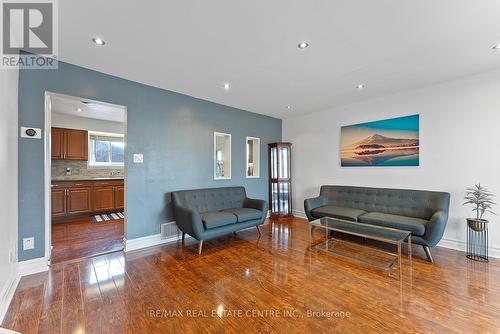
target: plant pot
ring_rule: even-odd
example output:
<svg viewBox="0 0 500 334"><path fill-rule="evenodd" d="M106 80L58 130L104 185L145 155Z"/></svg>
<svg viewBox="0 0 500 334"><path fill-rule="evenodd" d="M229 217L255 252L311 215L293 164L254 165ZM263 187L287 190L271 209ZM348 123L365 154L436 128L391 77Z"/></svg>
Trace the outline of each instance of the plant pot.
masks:
<svg viewBox="0 0 500 334"><path fill-rule="evenodd" d="M488 220L482 219L476 219L468 218L467 221L469 227L473 230L479 232L484 231L488 222Z"/></svg>

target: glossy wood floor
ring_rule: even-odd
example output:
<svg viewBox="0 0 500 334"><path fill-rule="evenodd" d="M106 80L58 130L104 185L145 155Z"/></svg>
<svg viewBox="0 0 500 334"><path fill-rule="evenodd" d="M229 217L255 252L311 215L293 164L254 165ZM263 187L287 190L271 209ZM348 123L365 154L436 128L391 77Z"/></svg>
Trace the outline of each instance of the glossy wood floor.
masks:
<svg viewBox="0 0 500 334"><path fill-rule="evenodd" d="M434 250L435 264L428 263L421 248L415 246L413 268L404 260L404 282L388 277L387 273L322 253L309 253L305 220L296 219L289 225L271 222L263 228L263 235L260 239L256 229L242 231L237 234L206 242L201 256L197 256L197 244L191 239L186 239L186 246L175 243L125 254L121 252L52 266L50 272L23 277L4 322L4 326L25 333L200 333L476 333L500 333L500 261L495 259L489 264L469 262L461 252L440 248ZM314 237L317 241L322 237L318 230Z"/></svg>
<svg viewBox="0 0 500 334"><path fill-rule="evenodd" d="M55 264L66 261L122 250L123 248L124 224L123 219L97 223L92 223L89 216L71 221L55 223L52 224L52 263Z"/></svg>

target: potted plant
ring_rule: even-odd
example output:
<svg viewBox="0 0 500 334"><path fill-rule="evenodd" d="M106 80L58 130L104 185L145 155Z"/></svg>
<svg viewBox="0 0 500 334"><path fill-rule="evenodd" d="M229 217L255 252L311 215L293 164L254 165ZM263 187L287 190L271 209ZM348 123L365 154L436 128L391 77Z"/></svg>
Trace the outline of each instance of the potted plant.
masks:
<svg viewBox="0 0 500 334"><path fill-rule="evenodd" d="M496 204L493 200L494 195L490 192L484 187L479 184L475 185L475 186L467 188L464 199L465 199L464 205L473 205L473 213L475 210L476 216L475 218L467 218L467 222L470 228L476 231L483 231L485 227L489 220L483 219L483 215L488 212L489 213L495 214L491 209Z"/></svg>

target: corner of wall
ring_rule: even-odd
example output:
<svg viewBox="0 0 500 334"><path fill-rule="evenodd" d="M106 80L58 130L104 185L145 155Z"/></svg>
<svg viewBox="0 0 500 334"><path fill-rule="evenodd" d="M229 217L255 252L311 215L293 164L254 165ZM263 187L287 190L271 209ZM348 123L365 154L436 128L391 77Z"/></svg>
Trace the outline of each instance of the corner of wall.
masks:
<svg viewBox="0 0 500 334"><path fill-rule="evenodd" d="M18 268L18 250L17 246L18 232L18 131L18 106L19 98L18 94L19 82L19 69L0 70L0 160L4 162L0 166L0 177L2 186L0 190L0 210L3 216L2 222L2 231L0 237L0 323L2 322L17 287L20 278Z"/></svg>
<svg viewBox="0 0 500 334"><path fill-rule="evenodd" d="M21 277L19 274L17 262L14 266L13 270L10 271L10 274L3 286L0 292L0 324L2 324L11 302L18 285Z"/></svg>

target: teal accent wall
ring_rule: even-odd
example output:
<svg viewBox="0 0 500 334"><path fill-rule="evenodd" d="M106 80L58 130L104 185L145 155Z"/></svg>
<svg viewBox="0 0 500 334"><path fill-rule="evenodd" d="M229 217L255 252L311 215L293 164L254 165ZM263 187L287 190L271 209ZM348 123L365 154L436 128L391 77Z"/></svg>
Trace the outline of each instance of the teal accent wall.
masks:
<svg viewBox="0 0 500 334"><path fill-rule="evenodd" d="M128 215L126 238L131 239L159 233L159 225L173 219L169 193L175 190L237 185L245 186L250 197L268 199L267 143L281 140L282 133L281 120L214 103L112 76L59 61L58 70L19 70L19 126L44 128L44 91L64 94L127 106L127 161L128 172L126 183L127 190L126 203ZM44 165L43 140L19 138L19 261L27 260L44 256ZM213 131L232 134L232 180L213 180ZM261 137L261 178L245 178L245 136ZM22 251L22 237L35 236L35 249ZM132 164L132 153L144 153L144 164Z"/></svg>

